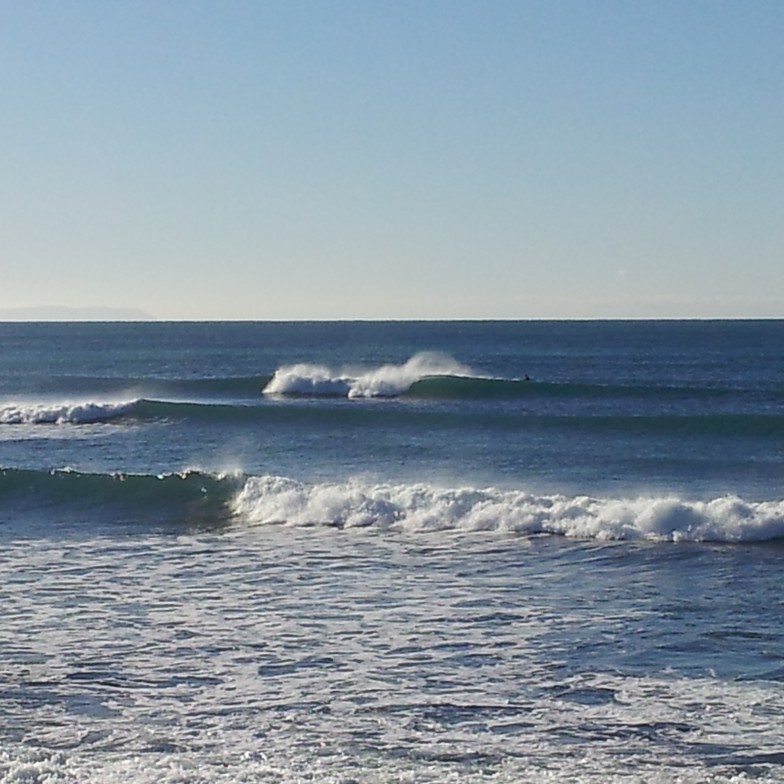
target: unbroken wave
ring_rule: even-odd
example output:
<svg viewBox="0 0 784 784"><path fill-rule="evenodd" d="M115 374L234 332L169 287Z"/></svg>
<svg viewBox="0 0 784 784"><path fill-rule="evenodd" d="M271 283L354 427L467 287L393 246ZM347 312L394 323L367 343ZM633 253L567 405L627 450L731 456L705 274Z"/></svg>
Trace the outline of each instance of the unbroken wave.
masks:
<svg viewBox="0 0 784 784"><path fill-rule="evenodd" d="M750 502L732 495L707 501L690 501L675 497L599 498L587 496L535 495L520 491L469 488L443 489L425 485L364 484L356 481L340 484L305 484L281 476L250 477L231 505L236 516L250 522L299 526L329 526L339 528L372 527L410 531L491 531L523 535L552 534L575 538L607 540L640 540L712 542L764 541L784 538L784 501Z"/></svg>
<svg viewBox="0 0 784 784"><path fill-rule="evenodd" d="M336 371L322 365L302 364L280 367L262 391L266 395L346 397L351 398L396 397L410 389L417 382L426 377L472 377L473 373L469 367L460 363L447 355L433 352L423 352L415 355L401 365L388 364L372 370L358 372Z"/></svg>
<svg viewBox="0 0 784 784"><path fill-rule="evenodd" d="M338 427L369 428L364 436L371 439L374 426L437 429L446 432L472 427L525 434L570 431L575 433L622 434L632 437L747 437L775 439L784 435L784 416L775 414L661 414L657 415L607 414L539 413L532 409L494 410L438 410L430 408L402 407L381 410L376 407L269 406L262 398L251 401L184 401L141 398L119 402L0 403L0 425L71 426L103 424L117 426L156 422L190 422L229 426L264 423L273 426L286 426L293 423L303 428ZM464 394L471 395L473 386L483 395L487 384L481 378L455 379L468 384ZM415 384L413 388L430 383L429 378ZM438 383L450 379L433 379Z"/></svg>
<svg viewBox="0 0 784 784"><path fill-rule="evenodd" d="M50 519L52 509L57 511L57 519L64 525L77 520L83 525L85 520L110 520L112 525L132 524L140 527L166 525L221 525L231 517L231 501L242 486L245 477L234 474L217 474L195 470L162 474L98 473L83 472L66 468L47 471L10 468L0 469L0 500L3 512L0 521L15 524L21 519L34 518L37 509L47 509L46 519Z"/></svg>

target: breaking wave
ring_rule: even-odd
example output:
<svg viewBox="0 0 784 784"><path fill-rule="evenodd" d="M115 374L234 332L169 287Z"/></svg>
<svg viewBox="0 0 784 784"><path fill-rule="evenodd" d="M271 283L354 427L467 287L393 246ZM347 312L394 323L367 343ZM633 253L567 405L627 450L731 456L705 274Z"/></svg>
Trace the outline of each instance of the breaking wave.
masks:
<svg viewBox="0 0 784 784"><path fill-rule="evenodd" d="M728 542L762 541L784 538L784 501L749 502L732 495L707 501L688 501L676 497L598 498L588 496L536 495L520 491L469 488L447 489L424 485L367 484L360 482L307 484L277 476L250 477L232 503L233 514L249 522L303 526L325 525L340 528L372 527L410 531L492 531L524 535L553 534L574 538L609 540L711 541Z"/></svg>
<svg viewBox="0 0 784 784"><path fill-rule="evenodd" d="M117 402L96 402L92 401L47 403L0 403L0 424L8 425L51 424L85 424L110 421L128 415L139 401L132 400Z"/></svg>
<svg viewBox="0 0 784 784"><path fill-rule="evenodd" d="M549 534L579 539L679 542L758 542L784 539L784 500L750 501L730 495L703 501L667 496L608 498L578 495L543 495L493 488L445 488L423 484L394 484L359 481L308 483L276 475L248 476L240 473L220 474L195 470L157 475L112 473L94 474L67 469L44 471L0 468L0 499L13 516L13 506L20 501L26 510L39 506L59 508L64 518L96 519L95 511L103 509L117 522L142 519L186 525L279 525L295 527L365 528L414 534L432 532L488 532L528 536Z"/></svg>
<svg viewBox="0 0 784 784"><path fill-rule="evenodd" d="M384 397L396 397L406 392L417 382L429 377L473 377L472 369L446 355L433 352L423 352L415 355L401 365L386 365L367 371L336 371L326 366L313 364L300 364L280 367L274 374L262 392L266 395L315 396L359 398Z"/></svg>

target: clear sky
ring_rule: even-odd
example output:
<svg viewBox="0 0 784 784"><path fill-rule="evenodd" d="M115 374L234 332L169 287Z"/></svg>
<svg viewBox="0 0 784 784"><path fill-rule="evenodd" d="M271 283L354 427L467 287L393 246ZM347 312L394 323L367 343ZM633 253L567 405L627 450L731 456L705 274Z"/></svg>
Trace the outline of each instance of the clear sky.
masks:
<svg viewBox="0 0 784 784"><path fill-rule="evenodd" d="M122 0L0 0L0 309L46 306L140 308L153 317L174 319L784 317L784 2L780 0Z"/></svg>

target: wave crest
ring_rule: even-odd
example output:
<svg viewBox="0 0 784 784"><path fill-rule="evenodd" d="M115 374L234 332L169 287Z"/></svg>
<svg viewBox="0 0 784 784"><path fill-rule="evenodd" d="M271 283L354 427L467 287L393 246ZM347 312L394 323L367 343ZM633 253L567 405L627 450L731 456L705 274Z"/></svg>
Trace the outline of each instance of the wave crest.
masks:
<svg viewBox="0 0 784 784"><path fill-rule="evenodd" d="M367 485L359 482L307 484L283 477L250 477L232 502L233 514L250 522L299 526L325 525L340 528L368 527L393 528L414 531L462 530L467 531L495 531L526 535L555 534L573 538L608 540L625 540L745 542L784 538L784 501L749 502L732 495L707 501L692 501L671 497L649 497L618 499L557 495L535 495L519 491L467 488L443 489L422 485Z"/></svg>
<svg viewBox="0 0 784 784"><path fill-rule="evenodd" d="M118 402L96 402L92 401L47 403L8 403L0 404L0 424L10 425L49 424L85 424L109 421L127 415L139 401L131 400Z"/></svg>
<svg viewBox="0 0 784 784"><path fill-rule="evenodd" d="M352 398L394 397L406 392L412 385L424 378L450 376L470 377L474 374L470 368L447 355L435 352L420 352L401 365L388 364L372 370L356 372L334 370L322 365L302 364L283 366L277 370L262 392L266 395L313 396L347 397Z"/></svg>
<svg viewBox="0 0 784 784"><path fill-rule="evenodd" d="M293 527L371 528L415 534L433 532L482 532L528 536L552 534L577 539L677 542L760 542L784 539L784 500L748 501L736 496L724 496L701 502L674 497L602 498L589 496L545 495L493 488L442 488L424 484L376 484L358 479L341 482L308 483L276 475L250 476L240 473L216 473L194 470L157 475L137 474L91 474L68 469L46 471L0 468L0 494L9 520L16 519L14 511L21 502L26 510L39 505L58 507L61 520L83 520L85 510L107 509L106 518L118 523L144 519L159 524L223 526L227 524L282 525Z"/></svg>

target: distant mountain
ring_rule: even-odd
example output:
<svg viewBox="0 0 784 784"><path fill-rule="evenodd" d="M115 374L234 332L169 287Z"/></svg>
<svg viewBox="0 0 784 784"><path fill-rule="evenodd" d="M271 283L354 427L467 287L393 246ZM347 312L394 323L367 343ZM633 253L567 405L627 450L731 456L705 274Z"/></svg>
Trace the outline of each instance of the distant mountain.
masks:
<svg viewBox="0 0 784 784"><path fill-rule="evenodd" d="M38 307L8 308L0 308L0 321L122 321L153 320L153 317L141 309L133 308L91 307L77 308L62 306L42 306Z"/></svg>

